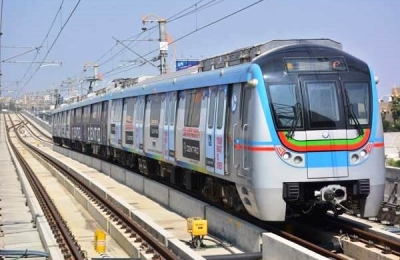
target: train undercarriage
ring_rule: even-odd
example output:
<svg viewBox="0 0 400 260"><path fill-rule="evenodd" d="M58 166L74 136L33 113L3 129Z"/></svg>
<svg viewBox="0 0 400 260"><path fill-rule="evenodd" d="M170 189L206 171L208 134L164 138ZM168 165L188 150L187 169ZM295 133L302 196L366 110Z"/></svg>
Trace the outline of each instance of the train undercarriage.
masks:
<svg viewBox="0 0 400 260"><path fill-rule="evenodd" d="M188 191L200 199L205 198L209 202L221 205L222 203L225 208L237 211L245 211L244 207L234 183L201 173L174 165L115 148L96 144L88 144L78 141L71 141L67 139L56 138L52 140L57 144L66 146L76 151L95 156L101 159L109 161L131 170L135 172L139 172L148 177L183 190Z"/></svg>
<svg viewBox="0 0 400 260"><path fill-rule="evenodd" d="M362 180L342 181L339 183L334 181L330 182L309 182L303 183L299 182L283 183L283 198L287 205L287 217L292 217L302 215L314 215L318 216L324 214L328 211L332 211L335 217L344 213L357 214L362 214L364 211L366 200L370 192L370 186L369 179L360 179Z"/></svg>

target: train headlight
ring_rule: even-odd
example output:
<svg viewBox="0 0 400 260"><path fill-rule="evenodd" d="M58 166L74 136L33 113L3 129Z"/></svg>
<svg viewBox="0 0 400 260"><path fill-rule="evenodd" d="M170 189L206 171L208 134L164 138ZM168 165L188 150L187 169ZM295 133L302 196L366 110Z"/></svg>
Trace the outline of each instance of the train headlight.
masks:
<svg viewBox="0 0 400 260"><path fill-rule="evenodd" d="M351 157L351 160L353 163L357 163L359 160L359 156L357 154L353 154Z"/></svg>
<svg viewBox="0 0 400 260"><path fill-rule="evenodd" d="M360 153L361 157L365 157L367 155L367 151L363 149L363 151L362 149Z"/></svg>
<svg viewBox="0 0 400 260"><path fill-rule="evenodd" d="M283 157L283 159L287 160L288 159L292 156L291 155L289 152L285 152L282 157Z"/></svg>
<svg viewBox="0 0 400 260"><path fill-rule="evenodd" d="M294 163L297 164L301 164L303 160L302 157L298 156L297 155L294 159Z"/></svg>

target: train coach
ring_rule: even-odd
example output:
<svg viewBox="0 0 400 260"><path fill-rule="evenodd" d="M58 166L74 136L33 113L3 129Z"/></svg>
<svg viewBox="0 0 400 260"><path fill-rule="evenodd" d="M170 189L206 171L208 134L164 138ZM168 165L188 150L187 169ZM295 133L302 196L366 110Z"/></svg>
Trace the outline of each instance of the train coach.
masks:
<svg viewBox="0 0 400 260"><path fill-rule="evenodd" d="M55 143L111 160L201 194L211 200L222 202L228 207L237 210L245 209L250 214L264 221L283 221L288 217L300 215L320 215L331 209L336 215L349 212L367 217L377 215L383 197L385 178L383 139L375 77L366 63L343 51L340 43L327 39L302 39L298 40L277 40L241 49L201 61L199 66L155 77L74 103L61 106L53 112L53 139Z"/></svg>

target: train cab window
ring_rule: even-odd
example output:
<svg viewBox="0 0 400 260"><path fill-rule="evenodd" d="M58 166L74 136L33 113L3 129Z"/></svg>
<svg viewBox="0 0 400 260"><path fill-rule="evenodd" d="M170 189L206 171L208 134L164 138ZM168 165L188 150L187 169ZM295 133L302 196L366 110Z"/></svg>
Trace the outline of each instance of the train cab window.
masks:
<svg viewBox="0 0 400 260"><path fill-rule="evenodd" d="M214 122L214 116L215 106L216 92L212 90L210 98L209 110L208 127L209 129L213 128Z"/></svg>
<svg viewBox="0 0 400 260"><path fill-rule="evenodd" d="M306 85L309 103L309 109L310 127L315 128L336 127L340 122L340 115L338 98L336 90L336 86L335 82L308 82L304 85Z"/></svg>
<svg viewBox="0 0 400 260"><path fill-rule="evenodd" d="M301 107L299 101L297 85L295 84L284 84L282 85L271 85L268 87L270 95L271 100L272 110L274 114L275 121L278 128L290 128L294 126L295 123L297 127L302 127L303 123L303 119L301 115Z"/></svg>
<svg viewBox="0 0 400 260"><path fill-rule="evenodd" d="M364 82L353 82L349 83L344 83L345 91L347 95L349 104L347 104L348 109L351 109L353 114L361 125L369 124L370 110L370 106L369 87L368 83ZM357 123L349 116L349 124L354 126Z"/></svg>

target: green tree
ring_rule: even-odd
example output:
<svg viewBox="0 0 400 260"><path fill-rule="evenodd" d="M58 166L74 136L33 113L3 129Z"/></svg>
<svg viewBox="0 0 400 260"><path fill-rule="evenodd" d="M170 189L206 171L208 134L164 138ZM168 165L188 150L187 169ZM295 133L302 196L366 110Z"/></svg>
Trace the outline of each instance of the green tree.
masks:
<svg viewBox="0 0 400 260"><path fill-rule="evenodd" d="M383 118L382 119L383 131L386 132L390 132L391 128L390 122L386 120Z"/></svg>
<svg viewBox="0 0 400 260"><path fill-rule="evenodd" d="M400 117L400 98L396 97L392 100L391 105L391 109L392 115L394 122L398 122L397 121Z"/></svg>

